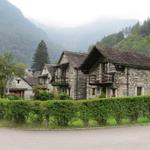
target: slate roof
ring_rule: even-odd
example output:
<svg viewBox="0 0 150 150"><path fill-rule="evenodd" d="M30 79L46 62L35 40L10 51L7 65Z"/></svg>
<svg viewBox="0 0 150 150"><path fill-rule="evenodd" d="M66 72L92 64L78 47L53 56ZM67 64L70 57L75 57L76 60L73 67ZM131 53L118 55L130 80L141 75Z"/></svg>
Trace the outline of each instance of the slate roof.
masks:
<svg viewBox="0 0 150 150"><path fill-rule="evenodd" d="M28 86L31 86L24 78L21 78L21 77L15 77L11 81L9 81L9 86L8 86L10 90L27 90L28 89ZM18 84L16 81L21 81L21 82L23 81L26 82L26 84ZM15 81L15 80L17 80ZM27 86L27 85L29 85Z"/></svg>
<svg viewBox="0 0 150 150"><path fill-rule="evenodd" d="M48 70L51 75L53 76L55 72L55 66L57 65L53 64L45 64L45 66Z"/></svg>
<svg viewBox="0 0 150 150"><path fill-rule="evenodd" d="M38 77L34 76L28 76L23 79L31 86L35 86L38 85Z"/></svg>
<svg viewBox="0 0 150 150"><path fill-rule="evenodd" d="M131 67L136 68L146 69L150 69L150 55L147 55L135 52L128 51L124 51L110 48L104 48L99 45L101 44L96 44L91 51L85 60L81 65L81 69L85 69L83 68L89 69L88 65L91 60L94 62L93 60L96 59L94 60L98 59L95 57L99 57L101 55L97 56L98 52L105 58L106 58L107 62L109 62L115 64L120 64L122 65ZM95 55L92 54L96 53L95 54ZM89 64L91 65L90 67L93 65ZM94 57L96 58L93 58Z"/></svg>
<svg viewBox="0 0 150 150"><path fill-rule="evenodd" d="M69 64L70 62L72 66L73 65L74 68L79 68L80 66L83 62L87 56L87 54L86 53L82 53L69 51L64 51L61 56L59 62L58 60L58 65L63 55L66 55L68 58Z"/></svg>
<svg viewBox="0 0 150 150"><path fill-rule="evenodd" d="M121 64L127 66L133 67L148 68L150 69L150 55L147 55L135 52L128 51L124 51L108 48L101 48L100 45L97 44L96 47L101 54L108 59L109 62L116 64Z"/></svg>

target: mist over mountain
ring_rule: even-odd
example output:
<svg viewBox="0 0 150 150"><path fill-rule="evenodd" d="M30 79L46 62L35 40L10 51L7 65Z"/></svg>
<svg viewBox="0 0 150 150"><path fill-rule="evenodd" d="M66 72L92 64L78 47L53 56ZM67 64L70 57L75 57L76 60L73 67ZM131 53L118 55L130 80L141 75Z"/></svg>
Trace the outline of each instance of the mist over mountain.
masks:
<svg viewBox="0 0 150 150"><path fill-rule="evenodd" d="M54 44L54 43L49 41L47 34L41 29L34 24L26 18L25 18L20 10L16 7L6 0L0 0L0 52L5 51L12 51L16 57L18 61L20 61L29 64L31 63L33 54L38 44L41 40L45 40L48 46L48 49L51 57L53 58L57 57L57 52L59 46Z"/></svg>
<svg viewBox="0 0 150 150"><path fill-rule="evenodd" d="M100 19L90 24L78 27L71 28L51 27L46 26L26 18L19 9L6 0L0 0L0 52L7 51L12 51L15 55L18 61L28 64L31 64L33 55L38 44L43 39L47 44L51 60L54 61L58 58L63 50L82 51L87 51L88 47L101 40L105 36L112 33L120 31L123 28L127 26L131 26L137 22L137 20L126 20Z"/></svg>
<svg viewBox="0 0 150 150"><path fill-rule="evenodd" d="M115 19L100 19L94 22L83 26L71 28L52 27L45 26L40 24L38 24L48 35L50 41L57 43L61 45L66 49L72 50L75 51L87 51L87 50L90 45L92 45L98 41L100 41L103 37L108 35L109 34L114 33L119 31L123 28L134 25L138 20L134 19L127 20Z"/></svg>

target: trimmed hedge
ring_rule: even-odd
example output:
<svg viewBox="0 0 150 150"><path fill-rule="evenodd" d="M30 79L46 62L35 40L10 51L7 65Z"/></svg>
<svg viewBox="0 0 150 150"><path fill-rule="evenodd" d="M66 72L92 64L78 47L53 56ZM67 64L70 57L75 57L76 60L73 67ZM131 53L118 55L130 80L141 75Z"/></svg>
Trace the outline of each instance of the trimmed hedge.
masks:
<svg viewBox="0 0 150 150"><path fill-rule="evenodd" d="M32 122L40 124L46 122L47 127L51 124L51 120L55 126L59 126L64 127L69 126L73 119L79 119L83 121L84 126L88 126L90 120L94 120L96 121L98 125L106 125L109 118L113 117L114 118L115 118L117 124L120 124L122 121L122 119L127 119L131 121L129 122L136 122L139 117L145 117L150 118L150 96L144 96L140 97L133 97L111 98L106 98L91 100L80 100L78 101L68 100L52 101L54 100L46 101L27 101L19 100L15 101L7 100L0 100L0 119L6 119L16 123L21 123Z"/></svg>

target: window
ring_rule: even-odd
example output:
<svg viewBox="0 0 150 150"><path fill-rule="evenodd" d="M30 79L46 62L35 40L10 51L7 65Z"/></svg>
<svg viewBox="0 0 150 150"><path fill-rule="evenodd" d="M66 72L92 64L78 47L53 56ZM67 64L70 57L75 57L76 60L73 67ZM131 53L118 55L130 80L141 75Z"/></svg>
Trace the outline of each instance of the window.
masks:
<svg viewBox="0 0 150 150"><path fill-rule="evenodd" d="M102 73L106 73L107 71L107 64L106 63L102 63L101 66L101 71Z"/></svg>
<svg viewBox="0 0 150 150"><path fill-rule="evenodd" d="M95 90L96 92L95 88L92 88L92 95L95 95Z"/></svg>
<svg viewBox="0 0 150 150"><path fill-rule="evenodd" d="M115 65L116 70L122 72L126 71L125 70L125 67L121 65Z"/></svg>
<svg viewBox="0 0 150 150"><path fill-rule="evenodd" d="M142 87L137 87L137 96L141 96L142 94Z"/></svg>
<svg viewBox="0 0 150 150"><path fill-rule="evenodd" d="M17 83L19 84L20 83L20 79L17 79Z"/></svg>

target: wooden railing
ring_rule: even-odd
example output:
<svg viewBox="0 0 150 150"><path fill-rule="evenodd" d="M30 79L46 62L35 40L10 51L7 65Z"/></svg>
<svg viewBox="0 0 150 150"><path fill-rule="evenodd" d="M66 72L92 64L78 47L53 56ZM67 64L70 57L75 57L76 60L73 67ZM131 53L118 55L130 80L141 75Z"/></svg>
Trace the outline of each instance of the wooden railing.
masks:
<svg viewBox="0 0 150 150"><path fill-rule="evenodd" d="M52 84L54 85L52 86L68 86L69 84L69 79L66 77L55 77L55 78Z"/></svg>
<svg viewBox="0 0 150 150"><path fill-rule="evenodd" d="M97 78L96 75L90 75L89 80L89 84L97 85L100 84L107 84L115 82L114 81L114 74L104 73L103 73L100 78Z"/></svg>

